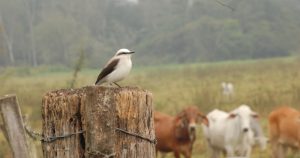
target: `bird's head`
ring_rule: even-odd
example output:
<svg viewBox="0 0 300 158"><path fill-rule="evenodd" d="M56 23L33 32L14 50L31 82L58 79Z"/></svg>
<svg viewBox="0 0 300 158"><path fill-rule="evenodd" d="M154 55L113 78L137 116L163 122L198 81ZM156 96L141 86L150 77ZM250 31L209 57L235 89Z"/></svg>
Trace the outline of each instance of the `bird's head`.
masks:
<svg viewBox="0 0 300 158"><path fill-rule="evenodd" d="M129 56L132 54L136 52L132 51L131 51L127 49L123 48L121 49L119 49L115 55L116 56L130 55Z"/></svg>

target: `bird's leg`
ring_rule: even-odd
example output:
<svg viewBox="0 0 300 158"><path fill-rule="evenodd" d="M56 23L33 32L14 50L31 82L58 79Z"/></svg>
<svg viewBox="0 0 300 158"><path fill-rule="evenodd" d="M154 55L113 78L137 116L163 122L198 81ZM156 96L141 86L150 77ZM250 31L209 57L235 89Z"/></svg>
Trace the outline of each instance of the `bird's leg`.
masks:
<svg viewBox="0 0 300 158"><path fill-rule="evenodd" d="M112 82L119 87L120 88L122 87L115 82Z"/></svg>
<svg viewBox="0 0 300 158"><path fill-rule="evenodd" d="M110 82L109 83L109 86L113 86L115 85Z"/></svg>

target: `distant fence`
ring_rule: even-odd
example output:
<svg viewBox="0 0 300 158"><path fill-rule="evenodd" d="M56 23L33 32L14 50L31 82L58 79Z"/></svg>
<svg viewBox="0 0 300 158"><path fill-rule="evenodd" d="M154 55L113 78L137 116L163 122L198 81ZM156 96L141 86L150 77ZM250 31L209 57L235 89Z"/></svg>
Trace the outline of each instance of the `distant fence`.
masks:
<svg viewBox="0 0 300 158"><path fill-rule="evenodd" d="M50 92L45 95L42 102L43 134L32 133L30 134L37 136L41 139L44 158L108 158L112 157L117 158L155 158L155 140L153 116L152 97L151 93L137 88L108 88L97 86L91 86L78 89L67 89ZM8 110L4 109L3 99L0 99L0 104L3 118ZM18 117L20 125L20 133L24 136L24 131L22 118ZM23 153L29 155L28 150L28 146L23 145ZM9 139L10 144L17 140ZM7 131L8 134L16 132L14 131ZM16 152L13 157L18 157ZM24 141L26 145L26 137ZM12 149L15 146L11 145Z"/></svg>

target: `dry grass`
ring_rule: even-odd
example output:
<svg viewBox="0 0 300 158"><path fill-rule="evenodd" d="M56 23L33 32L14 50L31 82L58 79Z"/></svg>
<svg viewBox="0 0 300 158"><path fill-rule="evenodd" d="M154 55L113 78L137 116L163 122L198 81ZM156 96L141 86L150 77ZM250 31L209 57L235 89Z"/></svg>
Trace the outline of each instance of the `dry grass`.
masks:
<svg viewBox="0 0 300 158"><path fill-rule="evenodd" d="M247 104L260 113L262 123L267 134L267 126L266 119L269 112L277 106L285 104L297 107L300 102L300 63L298 59L290 58L288 59L278 59L254 61L236 62L229 62L209 64L199 64L177 65L162 66L143 68L136 68L126 80L119 83L122 85L138 86L153 92L155 109L170 114L175 114L188 105L197 105L202 111L206 113L216 108L227 110L233 109L241 104ZM2 85L0 91L0 95L11 93L16 93L20 102L23 113L29 115L30 124L36 128L40 129L40 116L41 98L45 92L57 89L68 87L70 79L72 78L72 72L66 69L41 67L36 69L20 68L12 68L1 70L0 79ZM98 74L98 70L84 70L79 75L76 87L79 87L93 84ZM208 158L208 152L202 139L201 130L199 127L198 139L195 145L193 158ZM233 83L235 87L235 94L233 98L229 100L222 96L220 84L224 81L228 81ZM266 158L270 157L269 151L260 152L255 149L253 158ZM0 157L8 155L9 151L7 146L0 146ZM5 140L0 136L0 142Z"/></svg>

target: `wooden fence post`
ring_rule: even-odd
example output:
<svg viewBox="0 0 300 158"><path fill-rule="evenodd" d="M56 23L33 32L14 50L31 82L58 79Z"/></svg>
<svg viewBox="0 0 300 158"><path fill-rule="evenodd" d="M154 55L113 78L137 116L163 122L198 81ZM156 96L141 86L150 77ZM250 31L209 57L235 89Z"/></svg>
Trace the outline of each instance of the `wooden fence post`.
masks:
<svg viewBox="0 0 300 158"><path fill-rule="evenodd" d="M63 138L48 142L42 142L44 158L56 157L71 158L100 158L104 157L125 158L155 158L155 140L153 118L152 96L149 92L136 88L118 88L95 86L90 86L75 90L69 89L56 91L46 94L43 100L43 133L45 137L67 136L67 138Z"/></svg>
<svg viewBox="0 0 300 158"><path fill-rule="evenodd" d="M30 153L28 149L28 145L26 141L25 131L24 129L23 122L20 111L20 107L19 107L17 99L15 95L9 95L2 98L0 98L0 105L1 115L3 119L4 125L9 143L13 152L14 157L17 158L30 158Z"/></svg>

